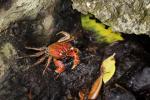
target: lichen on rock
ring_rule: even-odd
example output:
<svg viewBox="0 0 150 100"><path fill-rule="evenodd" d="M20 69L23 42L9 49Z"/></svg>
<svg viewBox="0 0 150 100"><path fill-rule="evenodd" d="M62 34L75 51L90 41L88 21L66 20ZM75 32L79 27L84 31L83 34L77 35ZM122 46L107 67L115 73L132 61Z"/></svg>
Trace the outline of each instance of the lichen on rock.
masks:
<svg viewBox="0 0 150 100"><path fill-rule="evenodd" d="M72 4L74 9L76 9L82 13L85 14L91 13L92 14L98 19L105 24L112 27L113 31L121 32L130 34L134 33L135 34L145 34L150 35L150 1L148 0L127 0L129 1L123 0L72 0L73 4Z"/></svg>
<svg viewBox="0 0 150 100"><path fill-rule="evenodd" d="M13 55L17 54L16 53L16 52L12 44L10 43L5 43L1 48L0 53L4 55L3 56L7 58L8 59Z"/></svg>
<svg viewBox="0 0 150 100"><path fill-rule="evenodd" d="M12 44L8 42L9 43L4 43L0 48L0 80L2 78L5 73L6 69L7 71L9 67L8 62L9 60L12 56L17 54L16 50L15 49Z"/></svg>

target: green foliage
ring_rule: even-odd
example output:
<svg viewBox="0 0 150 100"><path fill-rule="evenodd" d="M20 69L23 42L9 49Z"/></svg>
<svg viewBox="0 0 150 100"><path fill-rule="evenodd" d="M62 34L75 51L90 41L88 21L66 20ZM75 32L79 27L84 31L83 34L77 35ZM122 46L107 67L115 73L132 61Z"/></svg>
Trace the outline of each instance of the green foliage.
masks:
<svg viewBox="0 0 150 100"><path fill-rule="evenodd" d="M95 19L90 19L90 15L82 15L81 18L82 27L87 30L92 31L96 33L98 35L97 40L102 42L111 43L118 40L123 40L123 38L122 38L120 33L116 32L113 32L111 28L111 27L106 28L108 29L104 28L107 27L103 24L98 22L97 23Z"/></svg>

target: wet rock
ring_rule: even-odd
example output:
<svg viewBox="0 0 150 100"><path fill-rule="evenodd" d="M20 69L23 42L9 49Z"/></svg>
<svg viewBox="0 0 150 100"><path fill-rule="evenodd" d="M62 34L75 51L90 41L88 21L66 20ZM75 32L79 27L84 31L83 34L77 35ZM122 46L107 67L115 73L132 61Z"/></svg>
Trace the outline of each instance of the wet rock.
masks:
<svg viewBox="0 0 150 100"><path fill-rule="evenodd" d="M136 100L135 96L130 92L124 88L118 85L116 85L114 86L105 88L104 93L103 100Z"/></svg>
<svg viewBox="0 0 150 100"><path fill-rule="evenodd" d="M37 17L41 12L43 16L43 12L48 11L49 11L52 15L53 9L54 11L53 6L54 8L58 1L59 0L46 0L42 1L38 0L37 1L31 0L4 0L6 1L2 0L0 1L0 5L4 4L0 8L0 32L1 32L6 29L11 25L9 24L15 23L17 21L22 20L27 18L28 19L33 19L37 18ZM9 5L6 5L7 4Z"/></svg>
<svg viewBox="0 0 150 100"><path fill-rule="evenodd" d="M11 35L8 36L3 34L3 35L0 36L0 57L1 61L0 62L1 64L0 69L1 67L0 76L0 98L3 99L14 100L19 97L24 94L27 90L24 86L23 87L21 83L20 85L20 81L18 77L19 76L21 75L18 73L22 73L22 71L26 70L27 67L28 69L28 65L26 66L27 65L22 66L20 61L18 64L17 59L17 58L19 50L18 51L19 45L23 44L21 43L23 42L19 43L19 39L18 39L15 37ZM24 62L25 63L27 60ZM25 99L25 96L24 97Z"/></svg>
<svg viewBox="0 0 150 100"><path fill-rule="evenodd" d="M94 15L94 16L105 24L112 27L113 30L116 31L131 34L131 33L138 34L145 34L150 35L150 1L148 0L127 0L129 1L123 0L86 0L72 0L73 4L72 4L74 9L76 9L80 12L84 14L88 14L89 13Z"/></svg>
<svg viewBox="0 0 150 100"><path fill-rule="evenodd" d="M79 26L81 26L80 21L80 13L72 8L72 4L71 0L63 0L62 2L58 3L56 7L55 8L55 12L53 17L55 18L55 27L54 32L56 32L56 33L63 30L64 31L68 31L66 32L72 33L77 32L75 31L79 29Z"/></svg>
<svg viewBox="0 0 150 100"><path fill-rule="evenodd" d="M150 78L149 80L150 73L149 75L150 67L148 65L144 64L143 65L141 61L141 66L140 67L142 68L137 68L135 69L134 67L134 71L130 72L130 70L127 74L126 73L124 77L121 77L123 78L119 80L123 82L119 82L123 84L123 83L130 88L132 88L133 91L136 92L145 87L149 85L150 85ZM125 82L127 83L124 83L126 78L127 79L129 80L127 81ZM131 76L130 78L127 76ZM132 76L131 75L132 73Z"/></svg>
<svg viewBox="0 0 150 100"><path fill-rule="evenodd" d="M23 41L24 39L27 44L28 42L28 44L25 45L34 45L37 46L35 45L40 44L39 46L43 45L47 45L47 44L49 40L49 38L52 33L48 31L50 30L48 28L48 30L44 27L46 26L42 26L46 23L42 23L44 22L44 18L46 17L42 17L41 19L29 20L24 20L17 22L10 27L10 30L7 30L11 32L9 33L15 34L15 35L20 37ZM53 22L52 24L51 21L49 25L51 25L46 27L50 27L49 28L53 26ZM30 44L29 43L30 42Z"/></svg>
<svg viewBox="0 0 150 100"><path fill-rule="evenodd" d="M145 51L143 46L138 43L134 41L130 41L130 40L128 41L121 41L112 43L112 44L105 48L104 59L108 57L114 53L116 53L115 57L116 61L116 68L117 66L116 71L115 78L118 79L123 75L131 68L134 66L138 65L139 62L143 59L144 59L144 55L145 55L149 54Z"/></svg>

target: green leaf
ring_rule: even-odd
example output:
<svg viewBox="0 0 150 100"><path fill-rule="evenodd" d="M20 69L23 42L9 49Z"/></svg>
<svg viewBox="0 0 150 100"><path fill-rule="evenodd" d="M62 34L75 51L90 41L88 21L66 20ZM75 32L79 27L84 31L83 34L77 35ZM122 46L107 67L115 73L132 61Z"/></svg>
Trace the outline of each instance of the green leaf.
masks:
<svg viewBox="0 0 150 100"><path fill-rule="evenodd" d="M111 43L119 40L123 40L123 38L119 32L113 32L110 26L107 28L106 29L106 25L100 22L97 22L96 19L91 19L90 16L92 15L82 15L81 18L82 27L87 30L90 31L92 31L96 33L97 37L96 36L97 41L102 42Z"/></svg>

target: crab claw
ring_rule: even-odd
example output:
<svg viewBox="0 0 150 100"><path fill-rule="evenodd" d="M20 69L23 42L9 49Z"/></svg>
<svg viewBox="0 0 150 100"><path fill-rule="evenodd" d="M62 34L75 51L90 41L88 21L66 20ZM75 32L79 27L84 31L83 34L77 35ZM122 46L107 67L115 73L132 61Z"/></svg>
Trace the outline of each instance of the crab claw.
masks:
<svg viewBox="0 0 150 100"><path fill-rule="evenodd" d="M73 65L71 69L75 69L76 67L80 62L78 54L78 49L76 48L71 48L70 56L74 58L73 63Z"/></svg>
<svg viewBox="0 0 150 100"><path fill-rule="evenodd" d="M63 34L65 36L61 38L57 41L59 42L70 41L74 39L75 38L68 33L63 31L60 31L60 32L55 35Z"/></svg>
<svg viewBox="0 0 150 100"><path fill-rule="evenodd" d="M74 64L71 69L75 69L77 65Z"/></svg>
<svg viewBox="0 0 150 100"><path fill-rule="evenodd" d="M62 74L60 73L64 72L65 68L65 66L62 61L55 59L54 58L54 63L56 67L55 72L59 74Z"/></svg>
<svg viewBox="0 0 150 100"><path fill-rule="evenodd" d="M78 55L74 55L74 63L71 69L75 69L77 65L78 65L80 61Z"/></svg>

